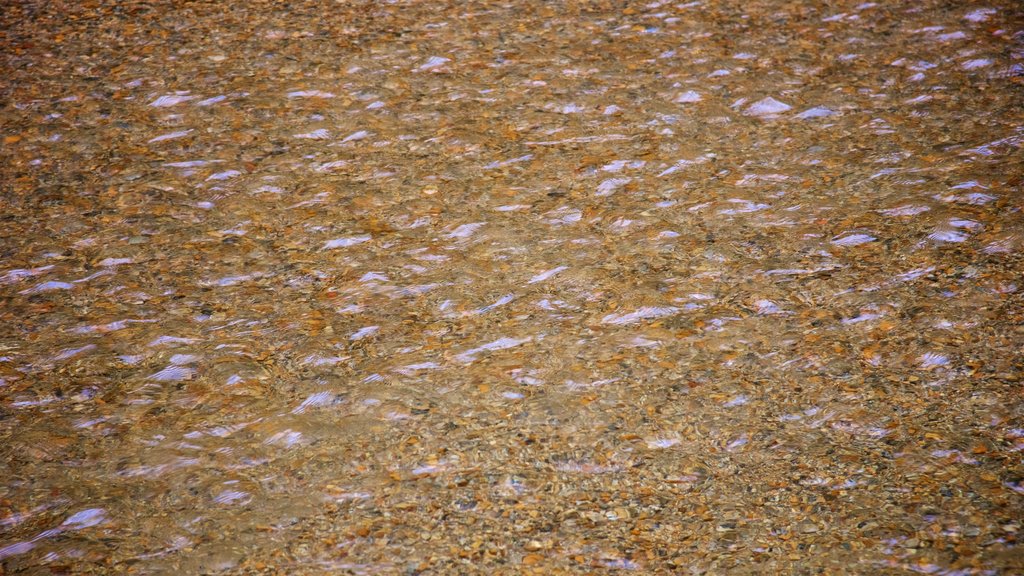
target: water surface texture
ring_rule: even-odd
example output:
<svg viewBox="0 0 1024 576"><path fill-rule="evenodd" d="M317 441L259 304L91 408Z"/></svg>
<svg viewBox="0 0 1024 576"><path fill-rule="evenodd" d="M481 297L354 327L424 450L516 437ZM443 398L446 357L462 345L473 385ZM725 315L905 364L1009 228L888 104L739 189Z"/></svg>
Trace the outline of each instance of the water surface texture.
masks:
<svg viewBox="0 0 1024 576"><path fill-rule="evenodd" d="M0 223L0 574L559 574L1010 574L1024 571L1019 539L1024 509L1024 306L1024 12L1018 2L698 1L662 2L248 2L6 2L0 12Z"/></svg>

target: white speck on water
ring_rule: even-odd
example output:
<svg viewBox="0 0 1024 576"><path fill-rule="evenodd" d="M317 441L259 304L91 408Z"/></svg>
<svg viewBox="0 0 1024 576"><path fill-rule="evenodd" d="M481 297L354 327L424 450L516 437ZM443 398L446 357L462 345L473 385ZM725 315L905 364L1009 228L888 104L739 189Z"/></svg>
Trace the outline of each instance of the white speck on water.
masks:
<svg viewBox="0 0 1024 576"><path fill-rule="evenodd" d="M696 158L695 160L681 159L677 161L673 165L659 173L657 177L661 177L669 175L693 165L701 164L706 162L715 155L704 155Z"/></svg>
<svg viewBox="0 0 1024 576"><path fill-rule="evenodd" d="M54 281L46 281L32 288L21 291L20 294L29 294L53 291L58 290L69 290L75 287L74 285L66 282Z"/></svg>
<svg viewBox="0 0 1024 576"><path fill-rule="evenodd" d="M96 344L87 344L87 345L80 347L65 349L63 350L52 358L53 361L58 361L65 360L97 348Z"/></svg>
<svg viewBox="0 0 1024 576"><path fill-rule="evenodd" d="M569 268L566 266L558 266L558 267L545 271L534 276L526 284L532 284L544 281L561 272Z"/></svg>
<svg viewBox="0 0 1024 576"><path fill-rule="evenodd" d="M302 414L311 408L326 405L332 402L334 395L328 391L321 391L312 394L308 397L294 409L292 410L291 414Z"/></svg>
<svg viewBox="0 0 1024 576"><path fill-rule="evenodd" d="M23 279L41 274L55 267L52 265L47 265L45 266L29 269L17 269L11 270L0 276L0 284L9 284L19 282Z"/></svg>
<svg viewBox="0 0 1024 576"><path fill-rule="evenodd" d="M106 258L98 263L99 266L108 267L116 266L120 265L133 263L135 261L131 258Z"/></svg>
<svg viewBox="0 0 1024 576"><path fill-rule="evenodd" d="M184 137L191 133L194 130L190 129L178 131L160 135L149 140L147 143L154 143Z"/></svg>
<svg viewBox="0 0 1024 576"><path fill-rule="evenodd" d="M504 167L513 164L524 162L531 160L534 156L533 154L528 154L522 156L502 161L495 161L488 164L484 166L484 169L494 169Z"/></svg>
<svg viewBox="0 0 1024 576"><path fill-rule="evenodd" d="M516 297L512 294L506 294L493 303L474 310L462 313L464 315L476 315L486 313L496 308L512 302Z"/></svg>
<svg viewBox="0 0 1024 576"><path fill-rule="evenodd" d="M581 106L574 103L571 103L560 106L562 107L555 107L555 111L564 114L571 114L584 112L585 108Z"/></svg>
<svg viewBox="0 0 1024 576"><path fill-rule="evenodd" d="M679 444L680 440L677 438L653 438L646 441L648 447L652 449L665 449Z"/></svg>
<svg viewBox="0 0 1024 576"><path fill-rule="evenodd" d="M420 363L416 363L397 368L393 371L403 375L410 376L420 371L427 370L432 370L439 369L441 366L435 362L422 362Z"/></svg>
<svg viewBox="0 0 1024 576"><path fill-rule="evenodd" d="M164 164L167 167L180 168L189 168L198 167L206 165L213 163L222 162L219 160L194 160L190 161L173 162Z"/></svg>
<svg viewBox="0 0 1024 576"><path fill-rule="evenodd" d="M296 91L288 93L286 97L290 98L333 98L336 96L332 93L316 90L304 90L302 91Z"/></svg>
<svg viewBox="0 0 1024 576"><path fill-rule="evenodd" d="M740 406L748 403L749 399L746 395L739 395L724 403L724 407L731 407Z"/></svg>
<svg viewBox="0 0 1024 576"><path fill-rule="evenodd" d="M423 64L415 69L418 71L433 71L450 62L449 58L436 56L432 56Z"/></svg>
<svg viewBox="0 0 1024 576"><path fill-rule="evenodd" d="M170 336L159 336L151 341L146 345L149 347L154 347L171 344L192 344L196 342L196 339Z"/></svg>
<svg viewBox="0 0 1024 576"><path fill-rule="evenodd" d="M464 363L469 363L474 361L477 355L483 352L503 350L518 346L531 340L529 337L520 339L506 337L502 337L489 343L470 349L455 356L455 359Z"/></svg>
<svg viewBox="0 0 1024 576"><path fill-rule="evenodd" d="M294 138L303 139L325 140L330 138L330 132L326 129L321 128L307 133L300 133L293 136Z"/></svg>
<svg viewBox="0 0 1024 576"><path fill-rule="evenodd" d="M602 318L601 323L615 325L625 325L635 323L644 320L654 319L673 315L680 311L677 307L658 307L651 306L638 308L636 311L621 314L617 313L609 314Z"/></svg>
<svg viewBox="0 0 1024 576"><path fill-rule="evenodd" d="M974 231L979 230L983 228L982 224L972 220L960 218L951 218L948 222L950 226L966 229Z"/></svg>
<svg viewBox="0 0 1024 576"><path fill-rule="evenodd" d="M279 445L288 448L294 446L302 441L303 433L289 429L288 429L270 436L264 443L267 445Z"/></svg>
<svg viewBox="0 0 1024 576"><path fill-rule="evenodd" d="M248 274L228 276L209 281L201 281L200 284L204 286L231 286L257 278L262 277L262 274L257 273L255 274Z"/></svg>
<svg viewBox="0 0 1024 576"><path fill-rule="evenodd" d="M82 529L98 525L106 520L106 511L101 508L94 508L81 511L67 518L61 525L62 528L73 530Z"/></svg>
<svg viewBox="0 0 1024 576"><path fill-rule="evenodd" d="M796 118L801 119L809 119L827 117L837 114L833 110L823 107L812 107L797 115Z"/></svg>
<svg viewBox="0 0 1024 576"><path fill-rule="evenodd" d="M236 170L228 170L213 174L206 179L208 181L220 181L230 179L241 175L241 172Z"/></svg>
<svg viewBox="0 0 1024 576"><path fill-rule="evenodd" d="M732 451L745 445L748 443L748 439L746 435L744 435L729 442L726 447L727 450Z"/></svg>
<svg viewBox="0 0 1024 576"><path fill-rule="evenodd" d="M354 333L350 336L350 340L359 340L370 336L374 334L379 331L380 327L378 326L368 326L360 329Z"/></svg>
<svg viewBox="0 0 1024 576"><path fill-rule="evenodd" d="M861 312L858 316L844 319L840 322L845 325L850 325L872 320L877 319L883 316L885 314L874 312Z"/></svg>
<svg viewBox="0 0 1024 576"><path fill-rule="evenodd" d="M320 172L329 172L342 167L343 167L349 164L346 160L335 160L337 161L332 161L321 164L315 168L315 171Z"/></svg>
<svg viewBox="0 0 1024 576"><path fill-rule="evenodd" d="M186 94L188 93L170 94L162 96L150 103L150 106L155 107L168 107L172 106L195 99L197 97Z"/></svg>
<svg viewBox="0 0 1024 576"><path fill-rule="evenodd" d="M549 224L555 225L572 224L578 222L582 219L582 213L580 210L567 207L560 207L560 208L550 211L544 214Z"/></svg>
<svg viewBox="0 0 1024 576"><path fill-rule="evenodd" d="M876 238L867 234L852 234L835 238L830 242L834 245L844 247L851 247L871 242L876 240Z"/></svg>
<svg viewBox="0 0 1024 576"><path fill-rule="evenodd" d="M913 216L930 210L929 206L915 205L906 205L893 208L878 211L883 215L891 217L896 217Z"/></svg>
<svg viewBox="0 0 1024 576"><path fill-rule="evenodd" d="M149 376L147 379L160 382L174 382L189 379L197 373L193 368L175 365L173 364L156 373Z"/></svg>
<svg viewBox="0 0 1024 576"><path fill-rule="evenodd" d="M598 186L595 195L601 197L608 196L612 194L620 188L632 181L632 178L613 178L602 181Z"/></svg>
<svg viewBox="0 0 1024 576"><path fill-rule="evenodd" d="M934 241L952 243L957 243L965 241L969 236L962 232L951 230L939 230L929 235L928 238Z"/></svg>
<svg viewBox="0 0 1024 576"><path fill-rule="evenodd" d="M327 241L322 249L333 249L347 247L363 243L371 240L371 235L366 234L354 236L338 238Z"/></svg>
<svg viewBox="0 0 1024 576"><path fill-rule="evenodd" d="M784 312L777 304L769 300L759 300L755 302L758 314L767 315L783 314Z"/></svg>
<svg viewBox="0 0 1024 576"><path fill-rule="evenodd" d="M642 168L646 165L646 161L640 160L615 160L601 167L601 171L610 172L619 172L626 168L633 169L638 169Z"/></svg>
<svg viewBox="0 0 1024 576"><path fill-rule="evenodd" d="M973 205L984 205L993 201L997 198L994 196L982 193L969 193L963 197L965 203Z"/></svg>
<svg viewBox="0 0 1024 576"><path fill-rule="evenodd" d="M351 134L343 139L342 143L357 141L367 138L370 134L370 132L363 130L361 130Z"/></svg>
<svg viewBox="0 0 1024 576"><path fill-rule="evenodd" d="M222 95L218 95L210 98L205 99L195 103L196 106L205 107L224 101L227 97Z"/></svg>
<svg viewBox="0 0 1024 576"><path fill-rule="evenodd" d="M35 544L32 542L17 542L0 548L0 560L1 560L9 556L20 555L28 552L35 548Z"/></svg>
<svg viewBox="0 0 1024 576"><path fill-rule="evenodd" d="M470 223L461 225L445 235L449 238L467 238L472 235L481 227L486 223L483 222L478 222L474 223Z"/></svg>
<svg viewBox="0 0 1024 576"><path fill-rule="evenodd" d="M696 103L702 101L703 97L695 91L690 90L680 94L675 100L676 103Z"/></svg>
<svg viewBox="0 0 1024 576"><path fill-rule="evenodd" d="M214 502L221 504L244 504L249 502L252 498L250 494L243 491L225 490L214 497Z"/></svg>
<svg viewBox="0 0 1024 576"><path fill-rule="evenodd" d="M751 116L766 117L777 115L790 110L792 107L771 97L767 97L750 105L743 114Z"/></svg>
<svg viewBox="0 0 1024 576"><path fill-rule="evenodd" d="M960 66L966 70L971 70L985 67L989 66L993 63L990 59L981 58L979 59L973 59L965 62Z"/></svg>
<svg viewBox="0 0 1024 576"><path fill-rule="evenodd" d="M949 365L949 360L947 356L942 354L931 352L927 352L919 357L918 361L922 369L929 369L941 366Z"/></svg>
<svg viewBox="0 0 1024 576"><path fill-rule="evenodd" d="M748 200L734 198L727 200L736 207L723 209L718 211L718 214L727 215L741 214L755 212L770 208L770 205L762 203L755 203Z"/></svg>
<svg viewBox="0 0 1024 576"><path fill-rule="evenodd" d="M934 271L935 267L923 268L915 269L900 275L896 276L895 280L902 282L906 282L914 280Z"/></svg>
<svg viewBox="0 0 1024 576"><path fill-rule="evenodd" d="M412 475L419 476L432 475L437 473L443 470L442 466L430 465L425 465L412 469Z"/></svg>
<svg viewBox="0 0 1024 576"><path fill-rule="evenodd" d="M997 10L990 8L980 8L967 13L964 17L966 20L977 23L987 21L991 16L997 12Z"/></svg>

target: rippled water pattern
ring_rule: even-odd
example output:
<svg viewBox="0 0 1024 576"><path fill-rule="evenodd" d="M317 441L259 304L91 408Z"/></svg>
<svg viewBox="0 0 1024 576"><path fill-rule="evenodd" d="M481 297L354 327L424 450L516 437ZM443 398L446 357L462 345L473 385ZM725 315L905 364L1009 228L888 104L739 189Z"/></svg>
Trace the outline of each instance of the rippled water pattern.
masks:
<svg viewBox="0 0 1024 576"><path fill-rule="evenodd" d="M1 11L0 292L0 573L552 574L557 573L1012 574L1024 571L1019 543L1024 493L1022 393L1024 249L1024 11L1017 2L681 2L431 2L7 3Z"/></svg>

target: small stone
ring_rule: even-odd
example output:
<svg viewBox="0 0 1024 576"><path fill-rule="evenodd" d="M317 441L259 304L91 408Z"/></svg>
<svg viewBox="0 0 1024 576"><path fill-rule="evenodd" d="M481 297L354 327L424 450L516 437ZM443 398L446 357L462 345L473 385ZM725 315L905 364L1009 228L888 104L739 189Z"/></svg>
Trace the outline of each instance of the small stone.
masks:
<svg viewBox="0 0 1024 576"><path fill-rule="evenodd" d="M529 554L523 557L522 563L525 565L531 565L539 563L543 560L543 556L536 554Z"/></svg>

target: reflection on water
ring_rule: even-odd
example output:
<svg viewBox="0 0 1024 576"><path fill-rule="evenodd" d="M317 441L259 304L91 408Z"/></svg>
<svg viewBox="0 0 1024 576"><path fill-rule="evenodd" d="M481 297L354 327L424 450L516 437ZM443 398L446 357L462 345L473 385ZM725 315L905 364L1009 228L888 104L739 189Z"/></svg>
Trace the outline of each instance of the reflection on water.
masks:
<svg viewBox="0 0 1024 576"><path fill-rule="evenodd" d="M0 309L0 571L130 573L354 573L647 573L810 572L993 574L1024 570L1018 543L1024 486L1021 402L1024 94L1024 14L1016 4L750 2L480 3L207 3L185 5L24 3L4 9Z"/></svg>

